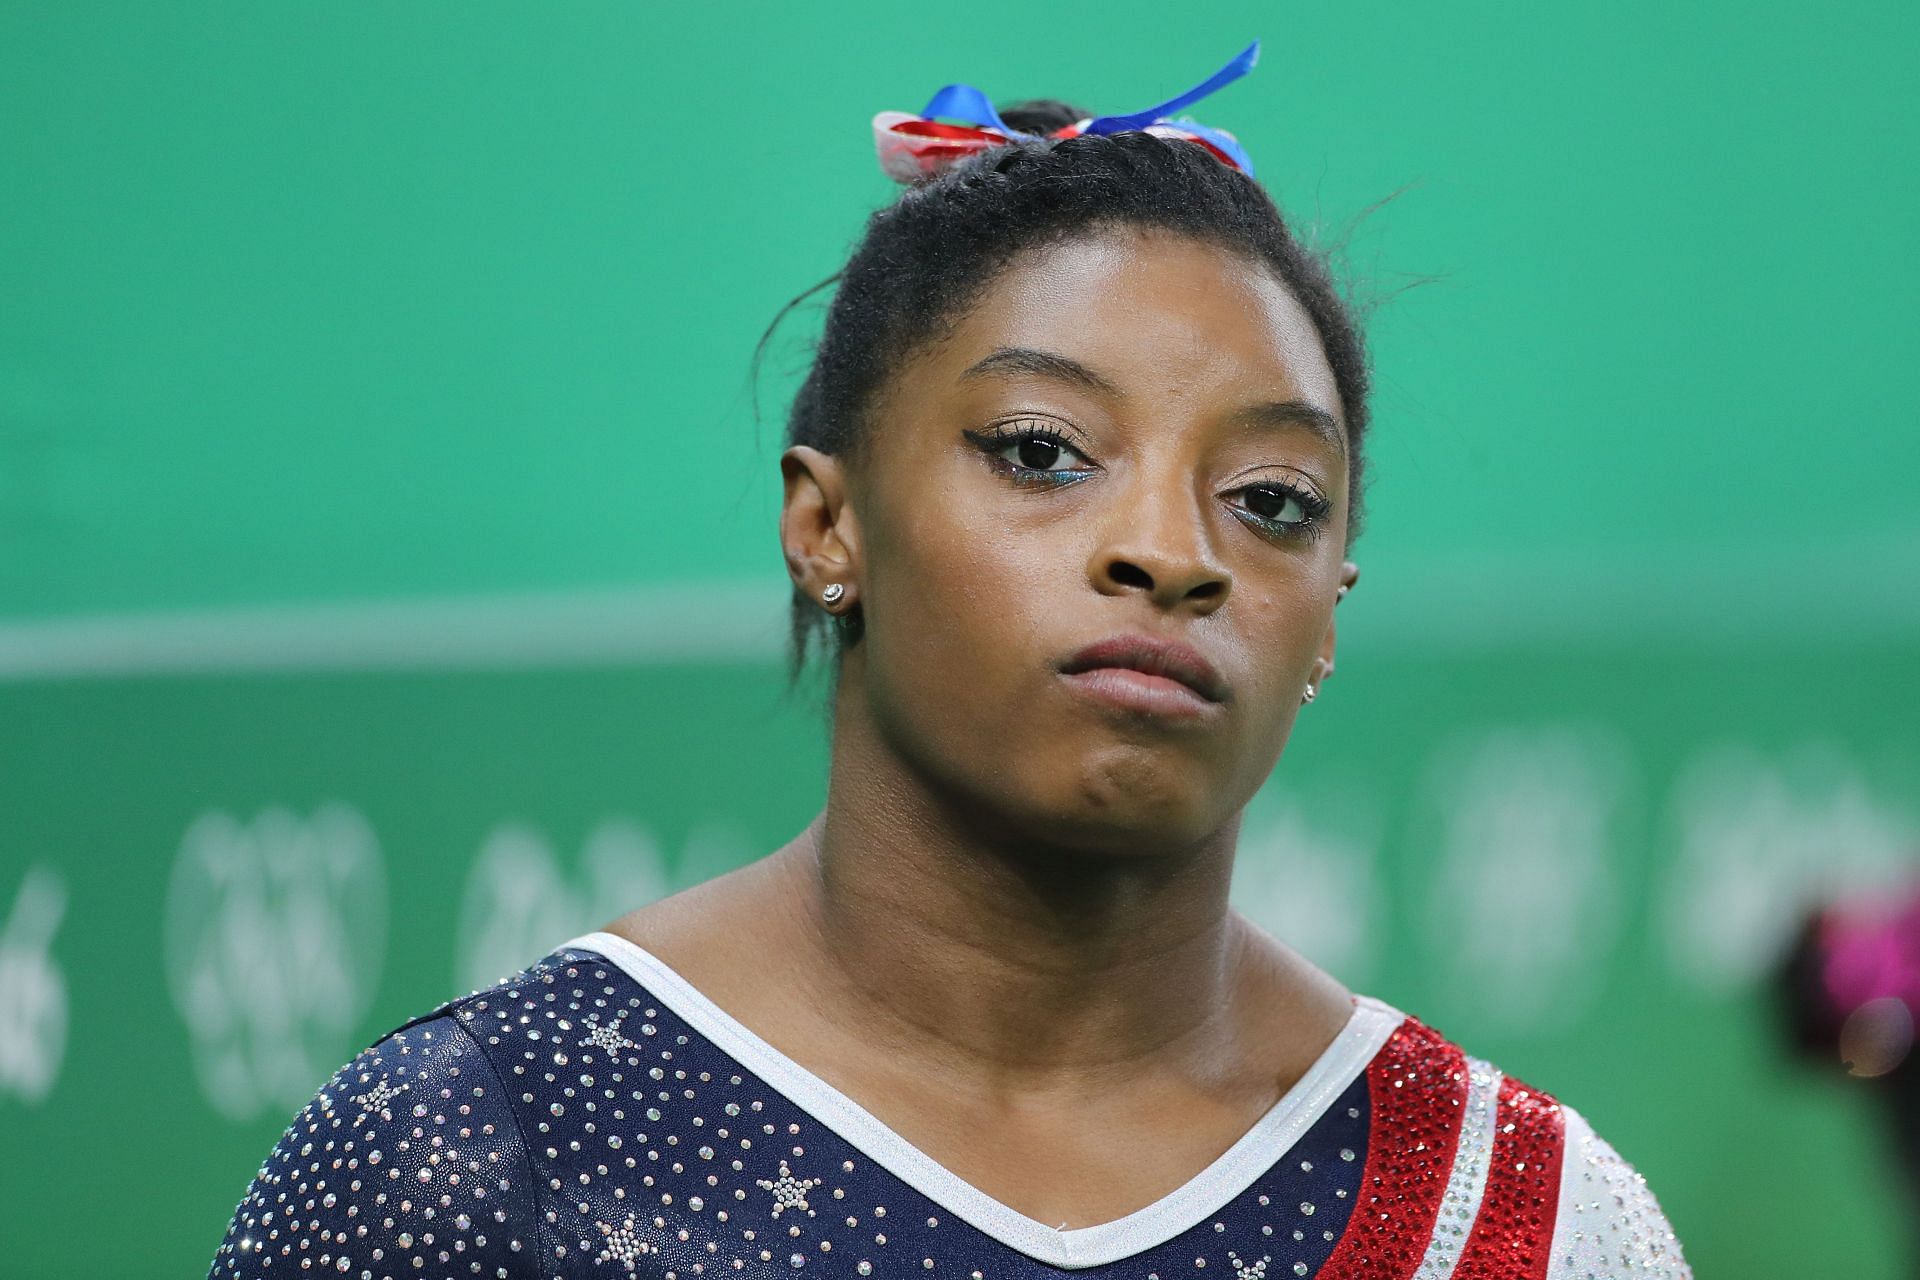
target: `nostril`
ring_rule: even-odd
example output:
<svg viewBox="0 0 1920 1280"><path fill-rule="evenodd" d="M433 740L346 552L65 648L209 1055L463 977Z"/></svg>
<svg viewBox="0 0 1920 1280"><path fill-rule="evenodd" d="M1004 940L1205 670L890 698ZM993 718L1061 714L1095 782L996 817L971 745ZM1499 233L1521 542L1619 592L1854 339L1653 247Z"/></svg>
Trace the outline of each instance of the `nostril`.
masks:
<svg viewBox="0 0 1920 1280"><path fill-rule="evenodd" d="M1116 561L1110 566L1109 573L1113 580L1122 585L1139 587L1150 590L1154 587L1153 578L1144 570L1129 562L1123 561Z"/></svg>
<svg viewBox="0 0 1920 1280"><path fill-rule="evenodd" d="M1209 600L1224 594L1225 584L1217 579L1196 586L1188 593L1191 598Z"/></svg>

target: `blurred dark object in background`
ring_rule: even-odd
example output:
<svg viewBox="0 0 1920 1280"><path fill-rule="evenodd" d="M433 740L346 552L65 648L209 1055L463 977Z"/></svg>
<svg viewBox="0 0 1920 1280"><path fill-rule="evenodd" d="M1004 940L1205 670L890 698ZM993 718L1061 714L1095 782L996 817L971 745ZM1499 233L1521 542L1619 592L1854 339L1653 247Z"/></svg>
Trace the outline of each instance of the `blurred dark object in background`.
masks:
<svg viewBox="0 0 1920 1280"><path fill-rule="evenodd" d="M1791 1046L1803 1058L1832 1075L1842 1066L1872 1098L1885 1120L1881 1130L1902 1177L1911 1212L1905 1215L1913 1243L1913 1274L1920 1277L1920 1054L1915 1053L1915 1023L1920 1020L1920 883L1904 892L1827 904L1808 915L1777 971L1775 992Z"/></svg>

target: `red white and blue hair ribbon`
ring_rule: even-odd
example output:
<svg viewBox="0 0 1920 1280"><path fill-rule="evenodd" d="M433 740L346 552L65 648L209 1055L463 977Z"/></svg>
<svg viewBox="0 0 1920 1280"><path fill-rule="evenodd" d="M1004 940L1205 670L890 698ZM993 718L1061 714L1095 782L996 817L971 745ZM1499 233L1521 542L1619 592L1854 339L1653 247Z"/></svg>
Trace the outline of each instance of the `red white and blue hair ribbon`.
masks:
<svg viewBox="0 0 1920 1280"><path fill-rule="evenodd" d="M934 175L965 156L995 147L1045 138L1064 139L1086 134L1107 135L1135 130L1195 142L1212 152L1219 160L1251 176L1254 167L1237 139L1226 131L1171 117L1249 72L1258 58L1259 42L1255 41L1205 81L1165 102L1132 114L1087 118L1044 135L1024 133L1007 126L984 93L971 85L949 84L937 92L919 114L880 112L872 120L881 168L898 182L913 183Z"/></svg>

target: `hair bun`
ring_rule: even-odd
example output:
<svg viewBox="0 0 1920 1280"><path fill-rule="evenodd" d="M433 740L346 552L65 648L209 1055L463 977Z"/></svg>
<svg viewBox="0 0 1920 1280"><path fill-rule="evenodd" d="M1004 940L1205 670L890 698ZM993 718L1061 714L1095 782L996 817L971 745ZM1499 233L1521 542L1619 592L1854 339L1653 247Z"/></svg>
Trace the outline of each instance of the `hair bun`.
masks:
<svg viewBox="0 0 1920 1280"><path fill-rule="evenodd" d="M1051 134L1057 130L1089 120L1093 113L1057 99L1032 99L1015 103L1000 109L1001 119L1013 129L1030 134Z"/></svg>

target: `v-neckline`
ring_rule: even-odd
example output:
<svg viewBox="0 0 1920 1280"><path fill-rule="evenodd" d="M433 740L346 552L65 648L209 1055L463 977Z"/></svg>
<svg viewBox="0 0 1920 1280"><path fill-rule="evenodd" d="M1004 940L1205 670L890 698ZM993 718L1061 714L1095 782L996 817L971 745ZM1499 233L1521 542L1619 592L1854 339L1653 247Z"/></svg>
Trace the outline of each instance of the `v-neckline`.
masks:
<svg viewBox="0 0 1920 1280"><path fill-rule="evenodd" d="M602 954L707 1040L912 1189L1000 1243L1049 1265L1073 1270L1115 1262L1163 1244L1219 1212L1274 1166L1365 1068L1405 1015L1373 997L1356 995L1349 1021L1294 1085L1229 1148L1187 1182L1151 1204L1108 1222L1063 1231L1033 1219L981 1191L916 1147L857 1102L770 1044L719 1006L658 957L620 935L599 931L573 938L561 948Z"/></svg>

